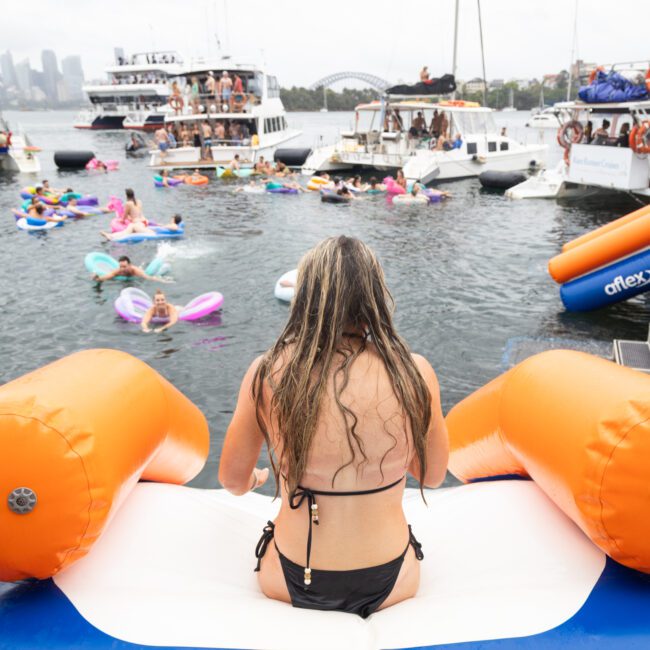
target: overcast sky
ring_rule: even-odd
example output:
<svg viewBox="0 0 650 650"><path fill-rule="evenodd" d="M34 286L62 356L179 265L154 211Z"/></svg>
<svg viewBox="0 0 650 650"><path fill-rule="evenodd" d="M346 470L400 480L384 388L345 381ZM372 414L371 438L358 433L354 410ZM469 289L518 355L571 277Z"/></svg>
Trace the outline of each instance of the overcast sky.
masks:
<svg viewBox="0 0 650 650"><path fill-rule="evenodd" d="M277 74L282 86L306 86L331 73L348 70L373 73L390 81L415 80L422 65L427 64L433 77L452 70L454 0L98 0L31 0L19 3L7 1L3 11L1 48L12 50L15 62L28 57L33 68L41 69L40 50L52 48L60 59L69 54L81 54L87 79L102 77L103 66L111 62L113 46L122 46L127 53L149 49L175 49L186 58L217 54L217 36L224 50L248 61L265 62L270 72ZM481 0L487 78L530 78L567 68L571 59L574 16L574 0ZM600 63L650 59L650 45L641 28L635 35L634 16L643 23L649 4L648 0L579 0L576 57ZM464 80L481 75L477 0L460 0L459 58L458 77Z"/></svg>

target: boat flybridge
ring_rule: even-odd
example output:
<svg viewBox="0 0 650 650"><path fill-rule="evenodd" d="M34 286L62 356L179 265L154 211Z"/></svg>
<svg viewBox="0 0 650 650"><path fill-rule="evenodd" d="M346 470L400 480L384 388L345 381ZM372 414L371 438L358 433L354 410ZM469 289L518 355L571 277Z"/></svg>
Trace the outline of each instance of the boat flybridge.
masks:
<svg viewBox="0 0 650 650"><path fill-rule="evenodd" d="M558 140L565 149L564 158L554 169L547 169L507 191L505 195L512 199L535 198L572 198L605 191L629 192L650 201L650 100L628 102L602 103L585 103L577 101L557 103L555 107L568 113L571 119L558 129ZM585 129L590 121L594 132L605 127L606 133L597 134L590 142L586 142Z"/></svg>
<svg viewBox="0 0 650 650"><path fill-rule="evenodd" d="M299 130L289 128L286 117L286 113L280 98L280 87L276 77L267 74L256 65L235 63L227 56L218 61L195 66L182 77L174 80L180 88L189 85L193 76L201 89L198 97L193 103L186 94L182 101L176 101L174 110L165 116L164 125L171 125L178 145L163 152L157 149L151 151L149 166L156 169L171 168L185 169L202 168L213 168L231 163L235 155L239 155L239 162L244 165L254 164L261 157L272 160L275 150L302 134ZM206 80L211 75L218 79L225 71L233 81L233 91L229 100L225 101L207 92ZM206 122L212 129L211 146L204 146L203 128ZM236 91L237 76L241 81L241 91ZM222 126L224 131L223 137L218 136ZM201 146L195 146L200 139Z"/></svg>
<svg viewBox="0 0 650 650"><path fill-rule="evenodd" d="M526 145L499 133L493 119L493 110L475 103L456 100L431 101L431 97L390 96L384 100L360 105L356 108L354 129L341 133L341 139L336 144L315 149L302 167L303 174L359 168L393 171L401 168L407 178L425 183L434 181L476 176L485 170L515 171L543 165L547 145ZM442 123L442 130L430 126Z"/></svg>
<svg viewBox="0 0 650 650"><path fill-rule="evenodd" d="M115 61L105 69L108 78L106 82L84 85L84 89L93 107L82 111L74 124L75 128L86 129L121 129L126 128L146 130L156 129L163 123L165 114L171 110L168 104L171 91L169 78L182 74L184 68L182 59L175 51L151 51L133 54L127 58L117 54Z"/></svg>

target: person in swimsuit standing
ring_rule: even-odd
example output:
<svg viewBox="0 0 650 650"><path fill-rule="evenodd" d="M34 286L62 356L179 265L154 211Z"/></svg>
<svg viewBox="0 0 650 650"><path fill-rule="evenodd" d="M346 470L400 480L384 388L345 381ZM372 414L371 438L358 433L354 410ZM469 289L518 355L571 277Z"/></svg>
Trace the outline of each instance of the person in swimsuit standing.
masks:
<svg viewBox="0 0 650 650"><path fill-rule="evenodd" d="M287 324L272 348L252 363L243 379L235 412L227 431L219 469L219 481L228 491L239 496L266 483L270 470L255 467L263 444L267 444L281 505L277 518L266 525L256 549L260 588L266 596L303 608L351 612L366 618L375 611L415 596L419 583L419 560L423 559L422 549L406 521L402 505L406 472L414 476L423 487L436 487L444 480L448 458L448 444L435 373L425 358L411 353L392 323L392 299L384 281L383 271L372 251L359 240L343 236L326 239L306 254L299 264L296 292Z"/></svg>

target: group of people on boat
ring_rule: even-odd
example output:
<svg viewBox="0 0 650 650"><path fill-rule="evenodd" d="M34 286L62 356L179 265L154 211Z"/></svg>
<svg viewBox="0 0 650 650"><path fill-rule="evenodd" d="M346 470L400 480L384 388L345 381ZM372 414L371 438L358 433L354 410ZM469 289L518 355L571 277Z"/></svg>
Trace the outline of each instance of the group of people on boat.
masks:
<svg viewBox="0 0 650 650"><path fill-rule="evenodd" d="M162 158L166 157L168 149L174 149L178 147L195 147L201 149L201 159L208 160L213 159L211 146L248 146L256 136L255 120L219 120L213 121L206 119L200 122L195 122L191 125L184 122L171 122L155 131L154 140Z"/></svg>
<svg viewBox="0 0 650 650"><path fill-rule="evenodd" d="M594 130L592 120L587 121L586 125L583 131L581 142L583 144L590 144L604 146L629 147L630 133L630 122L624 122L621 126L618 135L611 133L611 122L607 119L603 119L600 127Z"/></svg>
<svg viewBox="0 0 650 650"><path fill-rule="evenodd" d="M183 87L175 79L171 85L171 94L169 102L177 115L183 114L185 107L189 108L192 114L215 112L223 113L228 112L236 113L249 112L250 107L255 101L255 95L252 87L244 90L244 81L236 72L232 75L224 69L221 74L210 71L204 79L200 79L197 74L186 78ZM246 86L252 86L248 82Z"/></svg>
<svg viewBox="0 0 650 650"><path fill-rule="evenodd" d="M430 149L436 150L449 151L460 148L463 142L461 133L451 133L449 120L445 112L435 109L429 126L422 111L417 111L408 130L408 139L415 141L428 140ZM401 133L405 131L400 109L395 107L388 107L385 114L383 126L384 132L395 133Z"/></svg>

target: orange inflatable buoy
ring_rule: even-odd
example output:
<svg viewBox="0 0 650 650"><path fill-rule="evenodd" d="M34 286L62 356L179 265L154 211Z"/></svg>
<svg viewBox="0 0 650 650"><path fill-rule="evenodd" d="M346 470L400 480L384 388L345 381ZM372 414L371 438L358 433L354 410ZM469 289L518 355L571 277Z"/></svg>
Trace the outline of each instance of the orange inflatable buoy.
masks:
<svg viewBox="0 0 650 650"><path fill-rule="evenodd" d="M203 467L209 448L208 426L204 416L194 404L148 365L124 352L107 350L84 350L0 386L0 581L12 581L26 578L48 578L85 555L101 534L107 522L140 479L182 484L193 478Z"/></svg>
<svg viewBox="0 0 650 650"><path fill-rule="evenodd" d="M596 78L598 72L604 72L604 68L601 66L597 66L599 67L595 68L590 72L588 81L589 85L592 85Z"/></svg>
<svg viewBox="0 0 650 650"><path fill-rule="evenodd" d="M650 68L646 71L645 80L646 88L649 94L650 92Z"/></svg>
<svg viewBox="0 0 650 650"><path fill-rule="evenodd" d="M629 145L631 149L637 153L641 153L645 154L650 153L650 120L646 120L639 124L635 125L630 132L629 139Z"/></svg>
<svg viewBox="0 0 650 650"><path fill-rule="evenodd" d="M450 444L449 470L463 482L505 475L529 476L563 512L574 521L597 546L615 560L631 568L650 573L650 485L647 472L650 455L650 376L594 356L574 351L558 350L535 355L486 385L455 406L446 417Z"/></svg>
<svg viewBox="0 0 650 650"><path fill-rule="evenodd" d="M209 180L208 176L200 175L198 177L191 175L185 176L184 183L192 185L203 185L208 184Z"/></svg>

